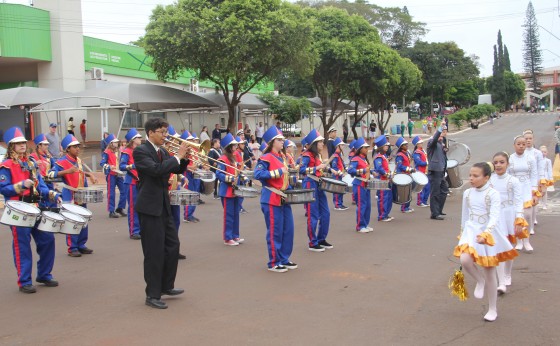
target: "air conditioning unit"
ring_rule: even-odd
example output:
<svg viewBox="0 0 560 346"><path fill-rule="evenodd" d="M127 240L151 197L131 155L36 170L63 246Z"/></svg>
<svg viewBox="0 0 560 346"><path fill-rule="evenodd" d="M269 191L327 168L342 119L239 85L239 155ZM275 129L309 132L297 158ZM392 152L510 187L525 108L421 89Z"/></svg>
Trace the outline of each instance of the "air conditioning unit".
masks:
<svg viewBox="0 0 560 346"><path fill-rule="evenodd" d="M197 92L199 91L199 87L198 80L193 78L191 78L190 83L190 91L193 92Z"/></svg>
<svg viewBox="0 0 560 346"><path fill-rule="evenodd" d="M94 80L103 80L104 78L104 70L101 68L93 67L91 70L91 79Z"/></svg>

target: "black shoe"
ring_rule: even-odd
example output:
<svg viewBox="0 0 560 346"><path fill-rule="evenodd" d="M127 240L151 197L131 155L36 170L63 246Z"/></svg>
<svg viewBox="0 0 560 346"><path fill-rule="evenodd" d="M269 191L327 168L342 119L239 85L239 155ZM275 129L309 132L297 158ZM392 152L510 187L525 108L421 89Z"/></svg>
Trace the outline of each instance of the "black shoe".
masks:
<svg viewBox="0 0 560 346"><path fill-rule="evenodd" d="M330 249L332 249L334 246L333 245L329 243L325 240L326 241L322 241L317 244L323 248Z"/></svg>
<svg viewBox="0 0 560 346"><path fill-rule="evenodd" d="M140 240L141 238L140 234L134 234L130 236L130 239L136 240Z"/></svg>
<svg viewBox="0 0 560 346"><path fill-rule="evenodd" d="M325 250L325 248L324 248L319 245L314 245L316 246L311 246L308 248L310 251L317 252L324 252Z"/></svg>
<svg viewBox="0 0 560 346"><path fill-rule="evenodd" d="M201 204L205 204L205 202L203 200L199 199L198 203Z"/></svg>
<svg viewBox="0 0 560 346"><path fill-rule="evenodd" d="M446 214L442 212L442 213L439 214L442 215L444 216L448 214Z"/></svg>
<svg viewBox="0 0 560 346"><path fill-rule="evenodd" d="M45 280L41 280L37 279L36 282L44 284L47 287L55 287L59 286L59 285L58 281L54 280L55 279Z"/></svg>
<svg viewBox="0 0 560 346"><path fill-rule="evenodd" d="M167 309L167 304L161 300L162 299L156 298L146 297L146 299L145 304L148 306L159 309Z"/></svg>
<svg viewBox="0 0 560 346"><path fill-rule="evenodd" d="M36 287L32 285L26 285L19 288L19 290L20 292L28 294L35 293L36 293Z"/></svg>
<svg viewBox="0 0 560 346"><path fill-rule="evenodd" d="M197 223L201 221L197 218L193 216L189 218L188 217L187 222L190 222Z"/></svg>
<svg viewBox="0 0 560 346"><path fill-rule="evenodd" d="M186 258L186 256L182 254L179 254L178 257L179 260L185 260Z"/></svg>
<svg viewBox="0 0 560 346"><path fill-rule="evenodd" d="M115 212L113 212L109 214L109 218L117 218L121 217Z"/></svg>
<svg viewBox="0 0 560 346"><path fill-rule="evenodd" d="M117 213L124 217L125 216L127 216L127 214L122 208L118 208L116 211L116 213Z"/></svg>
<svg viewBox="0 0 560 346"><path fill-rule="evenodd" d="M286 267L288 269L297 269L298 267L297 263L289 262L282 265L282 266Z"/></svg>
<svg viewBox="0 0 560 346"><path fill-rule="evenodd" d="M162 291L162 295L174 296L183 294L184 293L184 289L174 288L173 289L165 290L167 291Z"/></svg>
<svg viewBox="0 0 560 346"><path fill-rule="evenodd" d="M86 247L83 248L78 249L78 251L82 254L92 254L93 252L93 250Z"/></svg>
<svg viewBox="0 0 560 346"><path fill-rule="evenodd" d="M441 215L437 215L439 216L431 216L430 218L434 220L445 220L445 218Z"/></svg>
<svg viewBox="0 0 560 346"><path fill-rule="evenodd" d="M74 250L70 252L69 251L68 256L73 257L81 257L82 255L78 250Z"/></svg>

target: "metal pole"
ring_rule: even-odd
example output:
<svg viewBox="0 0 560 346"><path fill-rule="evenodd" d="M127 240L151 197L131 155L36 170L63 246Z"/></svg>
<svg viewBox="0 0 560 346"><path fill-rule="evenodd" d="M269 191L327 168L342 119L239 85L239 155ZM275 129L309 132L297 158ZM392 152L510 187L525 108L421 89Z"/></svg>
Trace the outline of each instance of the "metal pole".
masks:
<svg viewBox="0 0 560 346"><path fill-rule="evenodd" d="M126 107L123 111L121 120L120 124L119 129L116 135L118 139L120 132L121 132L124 120L127 110Z"/></svg>

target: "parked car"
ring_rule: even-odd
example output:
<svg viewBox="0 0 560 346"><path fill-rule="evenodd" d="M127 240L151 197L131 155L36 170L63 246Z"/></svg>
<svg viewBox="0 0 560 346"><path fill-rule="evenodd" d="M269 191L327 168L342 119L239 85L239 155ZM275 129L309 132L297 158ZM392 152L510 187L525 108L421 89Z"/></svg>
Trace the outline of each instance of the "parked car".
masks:
<svg viewBox="0 0 560 346"><path fill-rule="evenodd" d="M440 110L440 108L439 104L435 103L432 106L432 112L436 114L439 114Z"/></svg>
<svg viewBox="0 0 560 346"><path fill-rule="evenodd" d="M455 108L453 107L444 107L443 111L443 115L449 115L454 113L455 112Z"/></svg>
<svg viewBox="0 0 560 346"><path fill-rule="evenodd" d="M285 136L300 137L301 135L301 128L299 127L295 124L284 124L282 127L282 131Z"/></svg>

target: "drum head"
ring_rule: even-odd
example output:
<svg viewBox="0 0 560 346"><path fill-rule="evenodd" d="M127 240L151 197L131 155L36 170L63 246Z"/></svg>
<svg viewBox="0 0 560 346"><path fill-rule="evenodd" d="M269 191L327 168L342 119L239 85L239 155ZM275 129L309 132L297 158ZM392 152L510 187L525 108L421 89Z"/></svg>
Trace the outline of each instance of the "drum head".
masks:
<svg viewBox="0 0 560 346"><path fill-rule="evenodd" d="M342 181L346 183L348 186L352 186L353 184L354 178L350 175L349 174L345 174L342 178Z"/></svg>
<svg viewBox="0 0 560 346"><path fill-rule="evenodd" d="M448 169L455 168L459 164L457 160L451 159L447 161L447 167Z"/></svg>
<svg viewBox="0 0 560 346"><path fill-rule="evenodd" d="M457 160L458 164L463 165L467 163L470 159L471 154L470 149L466 144L460 143L454 141L450 141L449 148L447 155L448 160Z"/></svg>
<svg viewBox="0 0 560 346"><path fill-rule="evenodd" d="M33 214L38 215L42 212L38 208L30 204L24 202L18 201L14 201L10 200L6 202L6 204L10 208L25 214Z"/></svg>
<svg viewBox="0 0 560 346"><path fill-rule="evenodd" d="M397 174L393 177L392 181L394 184L399 185L408 185L412 184L412 177L406 174Z"/></svg>
<svg viewBox="0 0 560 346"><path fill-rule="evenodd" d="M62 209L63 209L75 214L82 215L89 217L92 216L92 212L89 210L80 206L73 204L68 203L64 203L61 205Z"/></svg>
<svg viewBox="0 0 560 346"><path fill-rule="evenodd" d="M337 185L346 185L346 183L344 183L338 180L332 178L322 177L321 179L328 183L331 183Z"/></svg>
<svg viewBox="0 0 560 346"><path fill-rule="evenodd" d="M415 172L411 174L411 176L415 182L421 185L425 185L428 184L429 180L427 176L424 173L420 172Z"/></svg>
<svg viewBox="0 0 560 346"><path fill-rule="evenodd" d="M60 214L64 217L62 218L67 219L73 221L77 223L84 223L87 221L81 216L68 211L61 211Z"/></svg>
<svg viewBox="0 0 560 346"><path fill-rule="evenodd" d="M206 182L214 182L216 179L215 173L213 172L208 172L211 173L211 177L205 178L200 178L201 181Z"/></svg>
<svg viewBox="0 0 560 346"><path fill-rule="evenodd" d="M390 162L389 164L389 168L390 172L395 172L396 168L396 163L394 162Z"/></svg>
<svg viewBox="0 0 560 346"><path fill-rule="evenodd" d="M50 211L43 211L42 214L46 217L53 220L60 221L64 221L64 219L60 214Z"/></svg>

